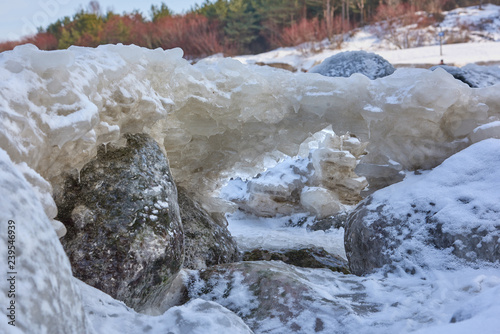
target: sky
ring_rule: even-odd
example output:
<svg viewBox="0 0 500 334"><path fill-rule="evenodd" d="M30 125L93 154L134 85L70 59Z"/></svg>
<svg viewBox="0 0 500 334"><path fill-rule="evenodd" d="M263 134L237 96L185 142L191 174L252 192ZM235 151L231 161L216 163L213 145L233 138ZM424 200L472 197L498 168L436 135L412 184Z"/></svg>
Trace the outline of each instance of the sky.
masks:
<svg viewBox="0 0 500 334"><path fill-rule="evenodd" d="M80 9L88 7L90 0L0 0L0 41L16 40L23 36L34 34L39 26L45 28L52 23L65 16L72 16ZM149 17L150 9L153 4L159 6L163 2L172 10L176 13L182 13L188 10L196 4L200 4L204 2L203 0L148 0L144 1L136 0L100 0L99 3L103 12L105 12L109 9L116 13L131 12L136 8L146 16Z"/></svg>

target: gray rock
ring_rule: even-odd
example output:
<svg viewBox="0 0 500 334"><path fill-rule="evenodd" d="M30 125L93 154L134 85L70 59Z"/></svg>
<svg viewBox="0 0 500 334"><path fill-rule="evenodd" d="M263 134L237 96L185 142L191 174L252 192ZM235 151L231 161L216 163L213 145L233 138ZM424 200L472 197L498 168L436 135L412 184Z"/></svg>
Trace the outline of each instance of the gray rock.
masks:
<svg viewBox="0 0 500 334"><path fill-rule="evenodd" d="M340 212L334 216L327 217L322 219L316 219L310 224L306 226L309 231L320 231L318 230L326 231L334 228L336 229L343 228L348 216L346 212Z"/></svg>
<svg viewBox="0 0 500 334"><path fill-rule="evenodd" d="M375 210L367 208L372 204L372 198L368 197L351 213L346 224L344 242L350 270L353 274L360 275L372 272L376 269L392 263L392 251L401 245L398 239L393 237L390 230L392 228L401 226L401 221L392 217L383 217L383 205L378 206ZM372 217L377 215L377 219L365 219L369 216Z"/></svg>
<svg viewBox="0 0 500 334"><path fill-rule="evenodd" d="M185 189L178 187L178 201L180 209L180 213L184 229L185 241L185 256L184 267L190 269L203 269L218 264L234 262L238 260L239 255L236 243L231 236L227 228L227 222L224 217L220 217L221 221L217 222L196 202L187 194Z"/></svg>
<svg viewBox="0 0 500 334"><path fill-rule="evenodd" d="M182 266L184 254L184 240L177 199L177 191L171 175L166 157L152 138L144 134L126 135L127 143L126 147L108 147L107 152L101 147L96 158L83 167L80 174L80 180L74 177L68 177L63 190L54 196L59 210L58 219L64 223L68 231L66 236L61 240L72 265L73 272L76 277L134 308L138 311L151 308L159 302L158 298L167 290L172 279Z"/></svg>
<svg viewBox="0 0 500 334"><path fill-rule="evenodd" d="M324 268L329 269L335 272L341 272L345 274L349 273L346 261L340 257L330 254L320 247L310 247L312 248L285 250L275 250L255 249L251 251L248 251L243 254L243 261L262 261L260 260L268 261L272 260L281 261L288 264L300 267L309 268Z"/></svg>
<svg viewBox="0 0 500 334"><path fill-rule="evenodd" d="M325 76L334 77L349 77L355 73L360 73L373 80L379 78L387 76L393 73L395 69L387 60L376 54L363 51L346 51L327 58L320 64L308 71L311 73L318 73Z"/></svg>
<svg viewBox="0 0 500 334"><path fill-rule="evenodd" d="M431 250L441 250L444 256L449 253L471 264L478 261L496 262L500 261L499 233L500 229L500 220L494 230L478 226L458 232L447 232L447 222L441 220L441 215L432 199L426 202L418 201L411 201L407 213L403 215L393 213L389 202L374 203L373 197L367 197L349 217L345 231L345 247L350 269L353 274L361 275L373 272L376 269L386 266L388 270L402 269L408 273L414 274L420 269L434 266L431 262L435 260L426 255ZM458 263L451 257L447 263L441 263L452 269Z"/></svg>

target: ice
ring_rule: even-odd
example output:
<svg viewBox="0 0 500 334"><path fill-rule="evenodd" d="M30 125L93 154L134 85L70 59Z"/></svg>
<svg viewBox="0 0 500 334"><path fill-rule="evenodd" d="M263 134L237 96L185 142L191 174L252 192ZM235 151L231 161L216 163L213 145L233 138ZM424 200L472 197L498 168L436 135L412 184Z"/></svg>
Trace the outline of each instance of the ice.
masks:
<svg viewBox="0 0 500 334"><path fill-rule="evenodd" d="M7 311L2 312L4 320L0 322L0 333L54 333L94 333L89 325L81 303L80 292L73 279L70 264L47 215L39 199L41 188L33 188L28 182L23 174L32 179L33 183L41 187L51 188L24 164L19 167L24 173L19 172L4 150L0 149L0 228L0 244L4 267L3 278L0 282L0 293L5 309L14 301L15 309L15 326L9 325L5 315ZM13 257L8 268L8 251L13 251L9 255ZM6 280L13 277L13 281Z"/></svg>
<svg viewBox="0 0 500 334"><path fill-rule="evenodd" d="M368 142L368 155L362 159L361 164L386 164L390 158L406 169L431 168L469 144L469 137L475 128L498 119L498 97L486 88L475 90L466 87L445 72L413 69L397 70L393 75L373 81L361 75L354 75L350 78L327 78L312 74L294 74L282 70L244 65L232 59L200 62L193 66L181 58L178 50L165 51L123 46L106 45L93 49L73 47L64 51L51 52L39 51L32 46L21 46L0 56L0 68L8 67L13 61L30 64L40 55L43 63L38 67L26 66L19 74L7 71L0 98L3 124L8 124L0 132L4 147L16 163L24 162L56 188L62 174L78 169L95 156L98 145L116 141L124 133L145 132L153 136L167 153L176 182L205 198L221 187L219 180L227 175L248 177L264 170L267 159L279 153L290 156L297 155L301 144L313 134L329 126L340 134L350 132L362 142ZM212 202L210 211L218 211L217 204Z"/></svg>
<svg viewBox="0 0 500 334"><path fill-rule="evenodd" d="M356 196L365 185L365 179L387 178L387 183L398 181L402 171L434 168L449 157L475 143L476 152L468 158L451 158L452 170L471 171L471 188L459 187L463 180L437 168L431 173L421 172L433 182L416 184L414 189L434 187L439 195L445 185L455 187L455 201L473 192L479 200L468 207L482 211L481 219L498 219L486 206L498 209L498 181L494 177L499 161L484 148L495 146L488 138L497 137L500 108L498 85L471 89L442 70L399 69L392 75L375 80L356 74L348 78L332 78L247 65L231 59L213 59L192 65L182 58L182 50L149 50L133 46L111 45L89 48L72 47L63 51L44 52L28 45L0 54L0 157L1 225L12 219L19 223L20 267L24 273L19 279L19 328L25 332L92 332L82 310L79 289L71 278L69 263L57 239L64 231L52 219L56 213L50 193L59 186L65 174L76 172L95 157L99 144L120 144L123 134L141 132L151 134L167 154L176 182L194 193L212 211L223 211L228 207L210 197L233 177L250 178L284 159L316 148L314 163L319 169L317 176L330 175L329 162L346 169L339 179L324 180L305 189L304 203L317 213L323 210L325 196L318 200L327 188L333 198L351 198L338 192L339 184ZM342 322L353 332L406 332L421 329L455 332L474 327L487 331L497 325L498 268L484 268L450 271L436 270L428 273L426 282L414 277L349 277L337 285L325 284L340 279L335 273L312 270L299 271L302 278L305 274L318 296L339 300L348 308L353 306L344 294L357 287L363 290L362 300L383 305L379 312L351 313ZM97 332L125 332L130 329L181 332L188 328L209 333L248 331L239 318L213 302L195 301L156 318L144 318L120 304L79 285L84 291L84 307ZM313 219L304 213L265 219L236 212L230 218L229 228L244 250L259 247L274 249L316 246L344 257L343 230L308 232L305 227L292 227L301 219ZM463 229L470 212L456 210L451 205L443 212L457 223L452 228ZM339 136L351 133L336 147L318 145L329 137L319 132L330 126ZM289 183L302 178L280 171L267 173L271 186L278 177ZM241 182L223 195L244 200L249 192ZM337 319L325 307L321 309L335 327ZM313 329L306 311L299 319ZM474 165L488 166L483 173L474 173ZM262 325L277 330L272 319ZM498 50L485 42L481 50ZM12 332L4 320L0 331ZM2 232L3 252L6 250L6 234ZM250 299L251 295L240 294L233 297ZM7 291L5 280L0 283L1 291ZM445 195L438 204L447 207ZM455 314L457 323L449 323Z"/></svg>
<svg viewBox="0 0 500 334"><path fill-rule="evenodd" d="M344 232L343 228L337 230L323 231L306 231L307 222L313 219L306 214L296 214L289 216L270 218L264 218L239 212L228 215L229 227L232 236L236 239L239 249L243 251L251 250L261 248L273 250L306 248L313 247L321 247L331 254L338 255L345 259L346 257L343 242L343 238ZM295 227L301 223L303 223L301 227Z"/></svg>

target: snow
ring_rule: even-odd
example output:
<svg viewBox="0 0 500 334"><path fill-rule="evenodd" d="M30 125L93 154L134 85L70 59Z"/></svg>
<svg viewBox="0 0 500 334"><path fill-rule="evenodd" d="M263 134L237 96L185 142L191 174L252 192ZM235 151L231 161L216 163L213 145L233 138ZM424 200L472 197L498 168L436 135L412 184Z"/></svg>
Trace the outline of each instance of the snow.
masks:
<svg viewBox="0 0 500 334"><path fill-rule="evenodd" d="M129 333L140 333L144 332L182 334L190 333L197 334L213 334L228 333L243 334L252 333L248 326L235 314L218 304L214 302L195 299L182 306L173 307L160 316L150 316L138 313L121 302L113 299L108 295L80 281L75 279L82 292L84 307L96 333L118 334Z"/></svg>
<svg viewBox="0 0 500 334"><path fill-rule="evenodd" d="M325 41L319 44L282 48L256 55L240 56L234 57L245 64L266 63L264 64L281 63L288 64L300 71L307 71L327 58L344 51L354 51L361 50L373 52L381 56L395 66L430 66L439 64L442 58L447 65L462 66L473 63L481 63L500 62L500 44L495 42L500 41L500 6L486 3L481 11L476 7L459 8L449 12L444 12L445 20L439 24L440 30L444 32L446 36L460 30L460 26L467 24L471 32L463 33L471 37L472 43L443 44L441 52L437 35L438 28L432 26L424 32L427 36L423 39L432 41L419 47L408 49L393 49L389 50L373 32L374 26L368 26L355 31L354 35L346 38L341 50L330 49L330 45ZM311 51L319 47L320 51Z"/></svg>

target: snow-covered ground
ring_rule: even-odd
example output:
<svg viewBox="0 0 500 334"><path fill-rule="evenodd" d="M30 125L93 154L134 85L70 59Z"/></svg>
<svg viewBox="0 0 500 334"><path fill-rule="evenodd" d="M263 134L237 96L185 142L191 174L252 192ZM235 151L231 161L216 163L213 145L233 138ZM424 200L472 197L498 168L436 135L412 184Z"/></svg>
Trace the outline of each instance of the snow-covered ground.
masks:
<svg viewBox="0 0 500 334"><path fill-rule="evenodd" d="M347 37L340 50L336 49L330 49L329 43L325 42L314 45L304 45L297 47L282 48L256 55L234 57L246 64L263 63L268 64L279 63L288 64L298 70L306 71L326 58L343 51L363 50L377 53L396 66L430 66L439 64L441 60L450 65L461 66L471 63L493 63L500 62L500 33L500 6L488 4L481 11L477 7L461 8L445 13L445 20L437 27L431 27L425 31L427 35L428 45L409 49L403 49L391 48L373 33L373 27L369 26L356 31L352 37ZM437 34L439 30L446 34L451 34L462 24L467 24L471 30L467 34L474 43L443 44L441 50Z"/></svg>

